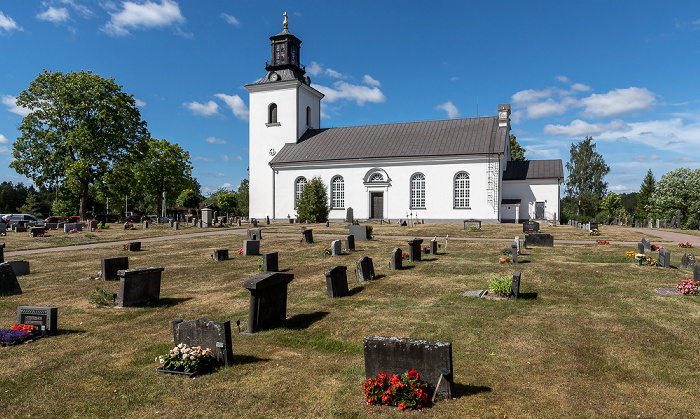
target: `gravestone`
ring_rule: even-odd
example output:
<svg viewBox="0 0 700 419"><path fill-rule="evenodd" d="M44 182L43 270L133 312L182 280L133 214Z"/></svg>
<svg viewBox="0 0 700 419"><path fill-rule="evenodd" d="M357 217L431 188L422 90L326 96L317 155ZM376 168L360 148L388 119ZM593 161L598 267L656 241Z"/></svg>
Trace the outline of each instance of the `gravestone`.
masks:
<svg viewBox="0 0 700 419"><path fill-rule="evenodd" d="M238 226L242 226L242 222L240 218L238 219L237 220L237 224Z"/></svg>
<svg viewBox="0 0 700 419"><path fill-rule="evenodd" d="M270 220L269 216L266 216L266 224L268 225L270 224Z"/></svg>
<svg viewBox="0 0 700 419"><path fill-rule="evenodd" d="M192 225L193 227L197 227L198 225L198 221L197 217L193 217L191 220Z"/></svg>
<svg viewBox="0 0 700 419"><path fill-rule="evenodd" d="M342 297L348 294L347 270L347 266L333 266L325 271L326 283L328 296L332 298Z"/></svg>
<svg viewBox="0 0 700 419"><path fill-rule="evenodd" d="M698 264L696 264L693 270L693 280L696 281L700 281L700 265Z"/></svg>
<svg viewBox="0 0 700 419"><path fill-rule="evenodd" d="M19 284L16 276L12 267L8 261L4 263L0 263L0 297L16 295L23 294Z"/></svg>
<svg viewBox="0 0 700 419"><path fill-rule="evenodd" d="M23 232L27 232L27 227L17 225L14 229L14 231L18 233Z"/></svg>
<svg viewBox="0 0 700 419"><path fill-rule="evenodd" d="M511 252L512 260L514 264L517 264L518 262L517 257L518 259L518 253L517 249L518 247L516 242L514 241L515 242L511 242Z"/></svg>
<svg viewBox="0 0 700 419"><path fill-rule="evenodd" d="M262 255L263 261L262 265L263 267L263 272L275 272L279 271L278 264L278 252L270 252Z"/></svg>
<svg viewBox="0 0 700 419"><path fill-rule="evenodd" d="M653 228L653 224L652 220L649 220L648 224L648 228L651 229Z"/></svg>
<svg viewBox="0 0 700 419"><path fill-rule="evenodd" d="M149 227L149 221L143 221L142 226L143 229L148 229Z"/></svg>
<svg viewBox="0 0 700 419"><path fill-rule="evenodd" d="M390 264L391 266L391 270L398 270L402 269L402 265L403 255L402 250L399 248L394 248L391 255L391 260Z"/></svg>
<svg viewBox="0 0 700 419"><path fill-rule="evenodd" d="M362 282L374 279L375 276L372 259L370 257L364 256L356 262L358 281Z"/></svg>
<svg viewBox="0 0 700 419"><path fill-rule="evenodd" d="M478 231L481 231L482 225L481 220L470 219L468 220L464 220L463 223L463 230L468 232L473 225Z"/></svg>
<svg viewBox="0 0 700 419"><path fill-rule="evenodd" d="M355 243L354 236L352 235L347 235L345 239L345 246L347 251L355 251Z"/></svg>
<svg viewBox="0 0 700 419"><path fill-rule="evenodd" d="M19 306L17 309L17 324L27 324L35 326L37 331L41 332L42 335L53 335L57 334L57 307L52 307Z"/></svg>
<svg viewBox="0 0 700 419"><path fill-rule="evenodd" d="M243 333L248 334L252 334L258 331L270 329L282 323L286 318L287 295L288 283L293 280L294 275L289 273L273 272L262 272L248 279L243 282L243 287L249 290L251 294L250 297L247 330Z"/></svg>
<svg viewBox="0 0 700 419"><path fill-rule="evenodd" d="M512 281L510 293L510 300L517 300L519 296L520 285L521 275L521 270L520 272L519 270L514 272L512 279Z"/></svg>
<svg viewBox="0 0 700 419"><path fill-rule="evenodd" d="M127 251L141 251L141 242L130 242L126 244L125 247Z"/></svg>
<svg viewBox="0 0 700 419"><path fill-rule="evenodd" d="M161 274L165 269L162 267L149 267L147 268L121 270L117 272L120 282L118 307L134 306L159 299L160 294Z"/></svg>
<svg viewBox="0 0 700 419"><path fill-rule="evenodd" d="M175 221L171 219L168 222L169 227L172 228L174 224Z"/></svg>
<svg viewBox="0 0 700 419"><path fill-rule="evenodd" d="M305 229L303 230L302 231L302 238L303 242L311 244L312 242L313 244L313 230L311 229Z"/></svg>
<svg viewBox="0 0 700 419"><path fill-rule="evenodd" d="M355 241L364 241L368 240L367 231L367 226L363 225L353 225L349 226L349 233L354 236Z"/></svg>
<svg viewBox="0 0 700 419"><path fill-rule="evenodd" d="M696 263L694 255L689 253L685 253L682 258L681 261L680 268L685 269L693 269Z"/></svg>
<svg viewBox="0 0 700 419"><path fill-rule="evenodd" d="M252 225L255 227L259 226L258 225L258 220L254 218L253 220L252 218Z"/></svg>
<svg viewBox="0 0 700 419"><path fill-rule="evenodd" d="M634 215L632 215L631 224L632 226L636 227L636 222L635 220L636 216Z"/></svg>
<svg viewBox="0 0 700 419"><path fill-rule="evenodd" d="M128 270L129 268L128 257L118 257L114 258L105 258L101 259L101 276L103 280L118 280L119 278L117 274L118 270Z"/></svg>
<svg viewBox="0 0 700 419"><path fill-rule="evenodd" d="M637 243L638 248L637 251L638 254L645 254L645 247L643 243Z"/></svg>
<svg viewBox="0 0 700 419"><path fill-rule="evenodd" d="M675 228L677 223L677 221L675 220L677 220L675 215L674 215L671 220L670 228Z"/></svg>
<svg viewBox="0 0 700 419"><path fill-rule="evenodd" d="M181 319L176 319L172 321L174 344L177 345L183 343L193 347L211 348L212 356L217 359L218 365L230 366L233 362L233 357L231 333L230 320L222 323L214 321L207 318L201 318L185 322Z"/></svg>
<svg viewBox="0 0 700 419"><path fill-rule="evenodd" d="M525 235L524 245L527 247L531 246L534 247L553 247L553 237L551 234L539 233L531 233Z"/></svg>
<svg viewBox="0 0 700 419"><path fill-rule="evenodd" d="M535 221L527 221L523 222L523 232L539 232L539 223ZM578 223L576 228L580 228L580 223Z"/></svg>
<svg viewBox="0 0 700 419"><path fill-rule="evenodd" d="M389 375L394 374L401 375L413 368L428 385L428 393L432 394L438 385L437 394L449 400L453 397L453 384L452 343L447 341L435 341L394 337L374 336L369 335L363 339L365 369L366 379L375 379L380 372L385 372ZM444 374L440 381L440 369Z"/></svg>
<svg viewBox="0 0 700 419"><path fill-rule="evenodd" d="M214 213L213 215L213 209L209 208L205 208L201 210L202 219L200 223L200 227L211 227L212 225Z"/></svg>
<svg viewBox="0 0 700 419"><path fill-rule="evenodd" d="M675 227L680 229L681 227L681 211L679 208L676 212L676 223Z"/></svg>
<svg viewBox="0 0 700 419"><path fill-rule="evenodd" d="M433 255L437 255L438 253L438 244L436 239L434 239L430 241L430 254Z"/></svg>
<svg viewBox="0 0 700 419"><path fill-rule="evenodd" d="M354 223L354 218L353 209L352 207L348 207L346 211L346 215L345 222L350 224L351 225L355 224Z"/></svg>
<svg viewBox="0 0 700 419"><path fill-rule="evenodd" d="M30 227L29 230L29 236L32 237L36 237L40 235L44 235L45 233L45 228L43 227Z"/></svg>
<svg viewBox="0 0 700 419"><path fill-rule="evenodd" d="M589 230L591 231L598 230L599 228L599 224L596 222L593 222L589 223Z"/></svg>
<svg viewBox="0 0 700 419"><path fill-rule="evenodd" d="M326 227L330 227L330 222L328 221L326 221Z"/></svg>
<svg viewBox="0 0 700 419"><path fill-rule="evenodd" d="M661 228L667 228L667 219L663 219L661 224Z"/></svg>
<svg viewBox="0 0 700 419"><path fill-rule="evenodd" d="M13 261L9 261L5 263L9 263L15 275L16 276L22 276L30 274L30 266L28 261L18 260Z"/></svg>
<svg viewBox="0 0 700 419"><path fill-rule="evenodd" d="M643 243L644 252L641 253L643 253L647 251L651 251L651 243L649 238L642 238L641 241L642 245Z"/></svg>
<svg viewBox="0 0 700 419"><path fill-rule="evenodd" d="M0 246L0 263L4 263L4 253L5 243L1 243Z"/></svg>
<svg viewBox="0 0 700 419"><path fill-rule="evenodd" d="M82 231L84 224L82 223L65 223L63 228L65 233L69 233L71 230Z"/></svg>
<svg viewBox="0 0 700 419"><path fill-rule="evenodd" d="M225 261L229 259L229 254L228 249L215 249L214 252L213 257L215 261Z"/></svg>
<svg viewBox="0 0 700 419"><path fill-rule="evenodd" d="M658 219L656 219L656 227L657 229L660 228L660 220Z"/></svg>
<svg viewBox="0 0 700 419"><path fill-rule="evenodd" d="M179 222L175 221L174 220L172 227L175 230L179 230Z"/></svg>
<svg viewBox="0 0 700 419"><path fill-rule="evenodd" d="M409 248L409 261L413 262L421 260L421 245L423 240L418 238L414 238L407 241Z"/></svg>
<svg viewBox="0 0 700 419"><path fill-rule="evenodd" d="M671 255L669 251L665 249L660 249L659 252L658 262L659 266L667 268L670 268L670 257Z"/></svg>
<svg viewBox="0 0 700 419"><path fill-rule="evenodd" d="M335 256L342 255L342 248L341 241L339 240L335 240L331 243L331 247L332 255Z"/></svg>
<svg viewBox="0 0 700 419"><path fill-rule="evenodd" d="M261 229L248 229L247 232L247 240L261 240L262 236Z"/></svg>
<svg viewBox="0 0 700 419"><path fill-rule="evenodd" d="M520 255L521 251L520 247L521 245L521 240L520 242L519 236L515 236L514 242L516 243L517 249L517 254Z"/></svg>
<svg viewBox="0 0 700 419"><path fill-rule="evenodd" d="M249 256L252 255L260 255L260 241L258 240L244 240L243 243L243 255Z"/></svg>

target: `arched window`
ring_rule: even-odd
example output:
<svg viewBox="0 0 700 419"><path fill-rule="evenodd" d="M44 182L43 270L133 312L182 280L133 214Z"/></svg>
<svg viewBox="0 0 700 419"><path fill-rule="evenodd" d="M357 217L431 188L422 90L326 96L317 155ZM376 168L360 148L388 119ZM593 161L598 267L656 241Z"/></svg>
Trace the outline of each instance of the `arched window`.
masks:
<svg viewBox="0 0 700 419"><path fill-rule="evenodd" d="M307 106L306 111L306 126L311 126L311 111L310 107Z"/></svg>
<svg viewBox="0 0 700 419"><path fill-rule="evenodd" d="M334 176L331 181L331 208L344 208L344 180L342 176Z"/></svg>
<svg viewBox="0 0 700 419"><path fill-rule="evenodd" d="M301 196L301 194L302 190L306 183L306 179L304 177L300 177L296 179L295 184L294 206L295 210L297 208L297 204Z"/></svg>
<svg viewBox="0 0 700 419"><path fill-rule="evenodd" d="M277 106L275 103L271 103L268 108L268 123L277 123Z"/></svg>
<svg viewBox="0 0 700 419"><path fill-rule="evenodd" d="M410 208L425 208L426 204L425 199L425 176L421 173L417 173L412 176L410 180L410 189L411 197Z"/></svg>
<svg viewBox="0 0 700 419"><path fill-rule="evenodd" d="M454 208L469 208L469 198L470 194L469 187L469 174L465 172L458 172L454 179Z"/></svg>
<svg viewBox="0 0 700 419"><path fill-rule="evenodd" d="M369 179L369 182L382 182L384 181L384 177L382 173L376 172L371 175Z"/></svg>

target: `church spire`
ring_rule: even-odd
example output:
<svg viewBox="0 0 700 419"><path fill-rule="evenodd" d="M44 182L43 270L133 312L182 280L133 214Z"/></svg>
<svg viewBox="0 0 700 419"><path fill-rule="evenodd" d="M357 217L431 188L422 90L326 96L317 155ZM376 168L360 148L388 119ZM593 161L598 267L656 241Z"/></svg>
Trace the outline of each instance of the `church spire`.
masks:
<svg viewBox="0 0 700 419"><path fill-rule="evenodd" d="M287 12L283 13L284 19L283 24L284 28L281 32L274 36L270 37L271 43L271 60L267 62L265 67L268 72L274 72L287 69L293 73L293 77L302 80L305 73L305 68L300 63L300 48L301 40L289 32L288 27L289 25Z"/></svg>

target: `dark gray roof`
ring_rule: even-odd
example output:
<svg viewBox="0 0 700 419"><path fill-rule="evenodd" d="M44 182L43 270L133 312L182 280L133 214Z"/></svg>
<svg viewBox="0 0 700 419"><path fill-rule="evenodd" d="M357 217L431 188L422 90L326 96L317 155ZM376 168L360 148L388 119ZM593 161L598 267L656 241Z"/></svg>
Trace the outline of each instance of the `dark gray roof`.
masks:
<svg viewBox="0 0 700 419"><path fill-rule="evenodd" d="M498 117L479 117L475 118L361 126L308 130L296 144L286 144L272 160L270 164L324 161L431 156L444 156L504 153L508 135L507 128L498 128Z"/></svg>
<svg viewBox="0 0 700 419"><path fill-rule="evenodd" d="M506 198L502 199L502 204L505 205L512 204L510 205L521 204L521 199L504 199Z"/></svg>
<svg viewBox="0 0 700 419"><path fill-rule="evenodd" d="M552 178L563 179L563 168L561 160L533 160L529 161L508 161L506 169L503 175L503 180L518 180L541 179L550 179Z"/></svg>
<svg viewBox="0 0 700 419"><path fill-rule="evenodd" d="M269 74L273 71L270 71L262 78L251 84L262 84L277 83L278 81L299 80L303 81L304 77L302 73L293 69L285 68L286 69L273 70L279 75L279 79L276 81L269 81Z"/></svg>

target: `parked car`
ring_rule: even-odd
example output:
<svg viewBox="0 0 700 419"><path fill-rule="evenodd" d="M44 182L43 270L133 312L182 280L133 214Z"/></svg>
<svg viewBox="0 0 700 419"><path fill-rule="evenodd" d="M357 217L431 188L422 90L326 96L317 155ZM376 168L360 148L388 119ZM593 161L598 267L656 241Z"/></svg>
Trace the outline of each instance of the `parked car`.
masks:
<svg viewBox="0 0 700 419"><path fill-rule="evenodd" d="M38 222L38 220L36 216L29 214L13 214L9 222L10 223L16 223L20 221L29 222Z"/></svg>
<svg viewBox="0 0 700 419"><path fill-rule="evenodd" d="M79 223L80 221L80 217L78 216L68 216L70 217L66 217L65 222L70 223Z"/></svg>
<svg viewBox="0 0 700 419"><path fill-rule="evenodd" d="M96 220L101 222L104 223L114 223L119 221L119 216L115 214L97 214L95 217Z"/></svg>
<svg viewBox="0 0 700 419"><path fill-rule="evenodd" d="M47 223L58 223L63 222L64 218L63 216L50 216L45 219L46 224Z"/></svg>

